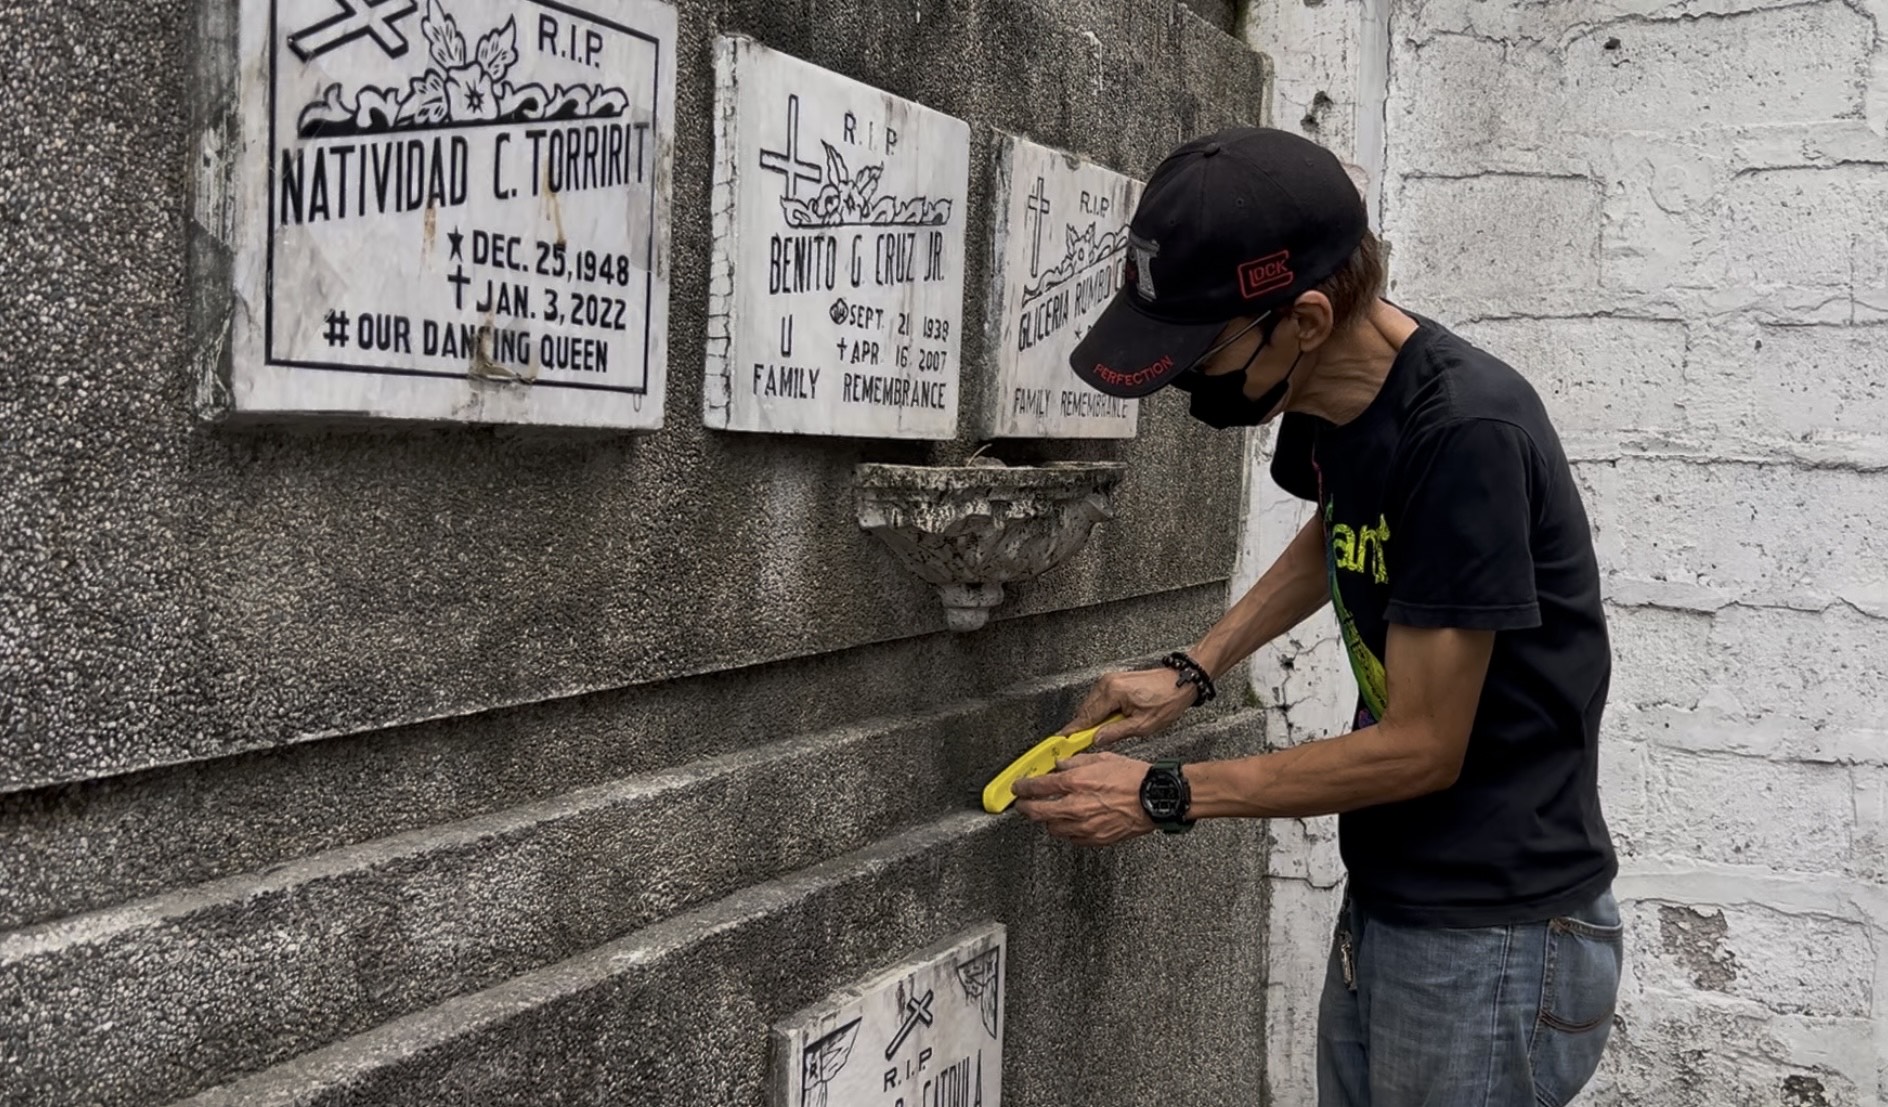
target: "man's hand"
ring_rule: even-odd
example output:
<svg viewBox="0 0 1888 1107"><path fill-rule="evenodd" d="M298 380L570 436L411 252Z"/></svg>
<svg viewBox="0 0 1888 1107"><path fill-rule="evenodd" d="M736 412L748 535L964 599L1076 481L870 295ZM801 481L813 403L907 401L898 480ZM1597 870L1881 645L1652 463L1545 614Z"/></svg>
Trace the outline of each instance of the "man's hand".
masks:
<svg viewBox="0 0 1888 1107"><path fill-rule="evenodd" d="M1043 825L1047 833L1084 846L1107 846L1152 832L1154 827L1140 805L1140 787L1149 764L1112 754L1082 754L1062 762L1053 773L1019 780L1015 785L1016 808L1029 818Z"/></svg>
<svg viewBox="0 0 1888 1107"><path fill-rule="evenodd" d="M1113 715L1120 714L1122 719L1101 728L1094 738L1095 748L1102 749L1128 738L1148 736L1159 732L1177 721L1194 702L1199 693L1192 684L1176 684L1177 672L1163 667L1154 670L1116 672L1105 675L1093 687L1060 733L1071 734L1096 726Z"/></svg>

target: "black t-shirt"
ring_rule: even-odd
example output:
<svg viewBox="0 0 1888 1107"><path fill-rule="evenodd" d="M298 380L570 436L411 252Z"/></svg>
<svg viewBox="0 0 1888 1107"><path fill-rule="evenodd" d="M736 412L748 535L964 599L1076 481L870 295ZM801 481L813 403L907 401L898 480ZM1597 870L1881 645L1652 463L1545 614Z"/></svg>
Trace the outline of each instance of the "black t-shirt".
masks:
<svg viewBox="0 0 1888 1107"><path fill-rule="evenodd" d="M1360 691L1356 726L1371 726L1384 715L1387 624L1498 631L1460 778L1444 792L1340 815L1340 847L1353 895L1364 909L1416 926L1488 926L1544 920L1584 904L1608 886L1618 867L1597 794L1597 739L1610 678L1611 658L1588 519L1560 442L1535 391L1514 369L1433 322L1415 316L1421 327L1402 347L1378 396L1359 417L1341 426L1295 412L1282 418L1271 473L1283 490L1320 505L1332 599Z"/></svg>

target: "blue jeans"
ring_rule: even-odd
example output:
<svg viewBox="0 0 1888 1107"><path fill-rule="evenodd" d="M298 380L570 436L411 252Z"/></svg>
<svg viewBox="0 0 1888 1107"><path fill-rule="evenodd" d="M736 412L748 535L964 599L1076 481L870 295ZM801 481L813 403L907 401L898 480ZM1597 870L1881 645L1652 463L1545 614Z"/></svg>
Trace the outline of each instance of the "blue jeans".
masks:
<svg viewBox="0 0 1888 1107"><path fill-rule="evenodd" d="M1420 928L1392 924L1363 912L1347 895L1338 922L1319 1015L1318 1107L1562 1107L1592 1078L1609 1036L1623 961L1621 919L1610 889L1583 908L1540 923L1469 929Z"/></svg>

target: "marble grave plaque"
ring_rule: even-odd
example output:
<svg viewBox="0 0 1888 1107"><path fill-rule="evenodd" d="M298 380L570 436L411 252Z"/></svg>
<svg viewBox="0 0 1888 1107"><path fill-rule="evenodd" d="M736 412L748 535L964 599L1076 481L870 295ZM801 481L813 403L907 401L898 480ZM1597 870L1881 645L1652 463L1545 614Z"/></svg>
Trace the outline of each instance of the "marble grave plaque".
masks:
<svg viewBox="0 0 1888 1107"><path fill-rule="evenodd" d="M240 4L237 30L241 144L222 196L199 189L198 218L228 229L233 245L227 351L206 369L210 411L648 429L662 425L669 304L669 158L673 142L676 12L658 0L257 0Z"/></svg>
<svg viewBox="0 0 1888 1107"><path fill-rule="evenodd" d="M968 930L774 1027L774 1107L1001 1107L1007 929L995 923Z"/></svg>
<svg viewBox="0 0 1888 1107"><path fill-rule="evenodd" d="M1143 186L1137 181L1106 168L1015 136L1003 135L995 193L1001 206L993 229L996 278L991 285L987 337L995 378L981 413L980 430L987 437L1130 438L1137 432L1138 401L1110 397L1086 385L1069 369L1069 355L1120 287L1126 254L1127 227Z"/></svg>
<svg viewBox="0 0 1888 1107"><path fill-rule="evenodd" d="M955 434L959 403L969 132L967 123L737 36L718 40L714 228L704 423L725 430L912 439L949 439Z"/></svg>

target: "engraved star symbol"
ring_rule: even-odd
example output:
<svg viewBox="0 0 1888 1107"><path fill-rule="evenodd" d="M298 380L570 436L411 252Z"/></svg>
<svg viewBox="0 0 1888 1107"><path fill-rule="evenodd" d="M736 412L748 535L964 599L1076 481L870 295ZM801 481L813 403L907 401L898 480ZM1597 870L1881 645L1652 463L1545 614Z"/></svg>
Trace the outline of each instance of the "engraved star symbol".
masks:
<svg viewBox="0 0 1888 1107"><path fill-rule="evenodd" d="M451 257L456 260L462 259L462 245L463 235L459 230L455 229L447 233L450 241Z"/></svg>

